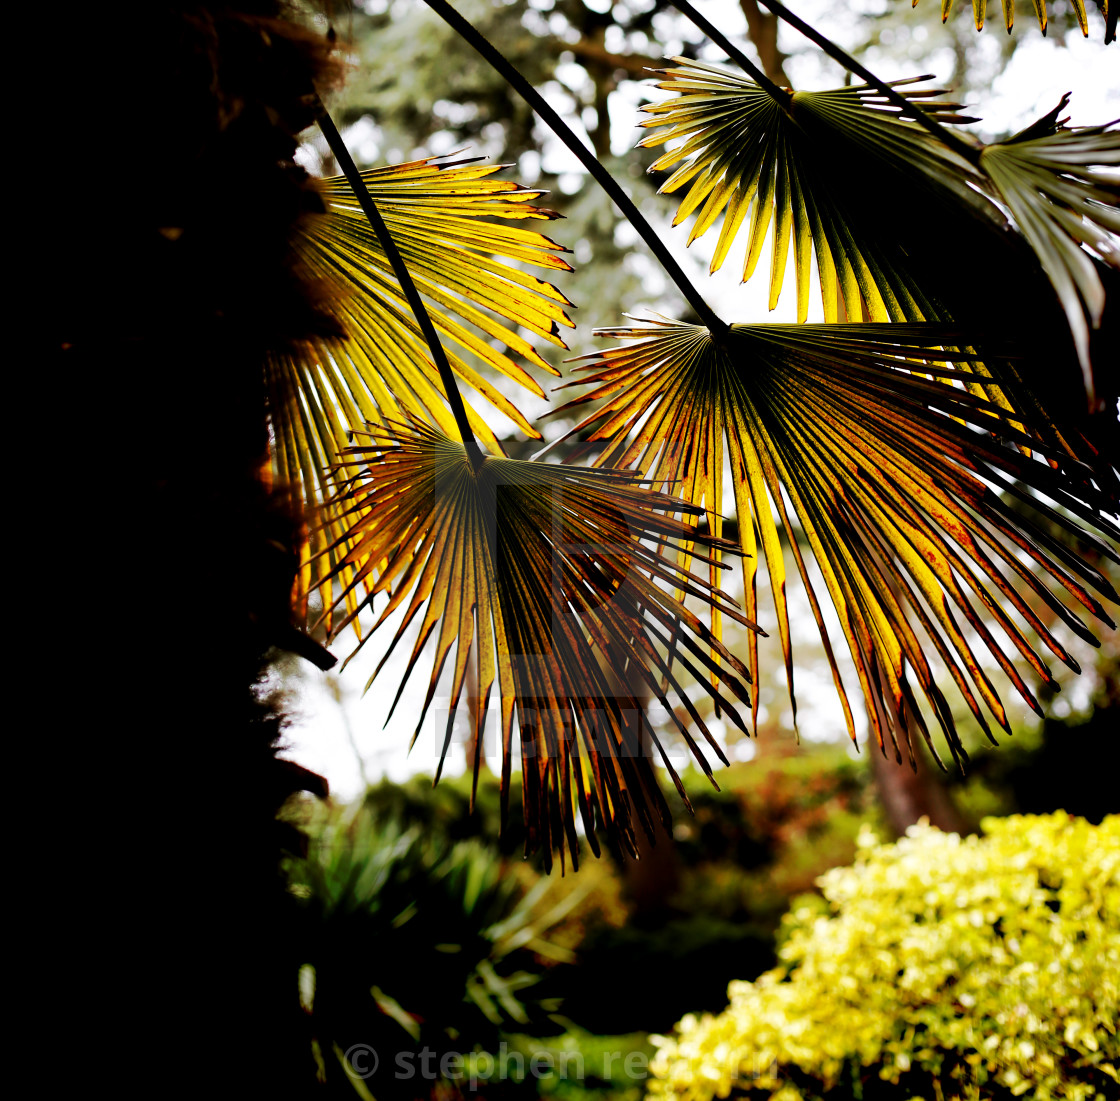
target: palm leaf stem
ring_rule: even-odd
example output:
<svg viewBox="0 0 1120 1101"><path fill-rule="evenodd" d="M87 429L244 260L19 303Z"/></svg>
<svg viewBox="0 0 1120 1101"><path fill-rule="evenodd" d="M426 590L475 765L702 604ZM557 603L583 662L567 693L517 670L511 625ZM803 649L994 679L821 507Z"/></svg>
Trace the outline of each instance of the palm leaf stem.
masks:
<svg viewBox="0 0 1120 1101"><path fill-rule="evenodd" d="M568 125L509 60L446 0L425 0L429 7L447 23L490 64L541 118L580 161L635 229L701 321L718 342L730 328L707 303L630 197Z"/></svg>
<svg viewBox="0 0 1120 1101"><path fill-rule="evenodd" d="M779 104L788 107L791 99L791 93L778 85L768 77L756 66L713 24L685 0L673 0L673 5L714 43L717 45L761 87L769 93Z"/></svg>
<svg viewBox="0 0 1120 1101"><path fill-rule="evenodd" d="M778 0L759 0L771 11L811 40L836 61L874 87L907 117L913 120L971 164L978 166L980 162L980 149L970 145L938 122L911 100L903 96L887 83L881 80L840 47L791 12Z"/></svg>
<svg viewBox="0 0 1120 1101"><path fill-rule="evenodd" d="M424 303L387 226L371 196L354 161L324 105L316 93L318 112L318 125L354 193L355 197L382 247L427 343L463 443L473 466L478 468L484 457L471 429L466 409L445 352Z"/></svg>

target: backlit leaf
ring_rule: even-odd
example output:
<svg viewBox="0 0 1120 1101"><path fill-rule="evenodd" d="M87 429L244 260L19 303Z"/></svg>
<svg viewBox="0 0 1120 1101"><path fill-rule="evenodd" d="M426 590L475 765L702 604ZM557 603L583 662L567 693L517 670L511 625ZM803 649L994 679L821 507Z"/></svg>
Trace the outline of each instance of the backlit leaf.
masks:
<svg viewBox="0 0 1120 1101"><path fill-rule="evenodd" d="M675 98L645 107L655 132L640 144L670 146L650 171L675 169L660 190L685 192L675 222L695 214L690 243L723 219L711 269L720 268L736 235L748 225L744 280L754 271L768 226L774 224L770 306L778 302L791 240L796 272L799 321L808 315L810 256L815 253L826 322L838 319L841 305L850 320L958 322L975 314L976 293L995 291L1006 296L984 301L990 319L1044 291L1041 280L1022 270L1022 243L1030 247L1065 312L1091 409L1097 405L1090 353L1090 331L1101 323L1105 292L1092 258L1120 267L1120 181L1120 132L1113 125L1065 130L1056 119L1068 99L1030 128L1005 141L981 147L968 135L957 135L969 146L960 154L906 118L875 89L863 86L775 97L746 77L714 65L680 59L661 87L679 93ZM967 120L933 91L903 93L940 124ZM1000 393L988 390L988 397L1002 404Z"/></svg>
<svg viewBox="0 0 1120 1101"><path fill-rule="evenodd" d="M1076 669L1076 663L1025 598L1041 600L1077 634L1093 642L1090 631L1055 592L1111 624L1094 591L1114 601L1118 597L1104 576L1012 502L1023 501L1044 521L1059 522L1093 552L1120 560L1112 547L1094 538L1088 528L1114 539L1120 532L1102 511L1116 511L1116 501L1100 491L1088 471L1011 423L999 406L964 388L977 377L956 369L962 333L927 325L737 325L718 343L704 327L661 319L601 334L629 342L586 358L592 391L557 412L593 402L596 410L573 429L605 444L596 465L633 469L714 513L713 535L721 536L722 466L729 460L744 564L747 617L756 619L756 555L767 564L792 698L793 665L781 528L815 615L852 736L853 716L802 548L804 540L839 617L877 741L897 754L915 726L933 747L919 701L924 696L955 758L963 755L941 676L930 660L935 654L980 727L991 736L987 715L1007 728L1004 706L979 654L986 650L1026 701L1039 710L1027 682L996 634L1008 640L1036 678L1054 685L1040 650ZM758 672L754 637L749 643L752 677ZM1049 505L1052 501L1082 521L1076 525Z"/></svg>
<svg viewBox="0 0 1120 1101"><path fill-rule="evenodd" d="M541 234L516 223L557 218L531 202L542 194L493 177L502 166L425 159L368 171L362 175L423 297L457 376L528 436L539 434L486 374L497 372L542 397L543 391L521 362L557 375L521 331L564 347L559 329L572 324L564 311L568 301L552 285L523 269L571 270L559 253L566 251ZM316 510L327 494L329 475L354 430L408 416L431 416L446 431L454 431L454 421L442 398L442 387L425 342L383 252L344 177L317 181L326 212L307 214L299 223L293 246L296 262L325 289L323 305L336 319L344 337L313 339L272 358L267 373L277 479L300 493L309 507ZM336 511L328 511L326 525L312 531L306 588L325 584L324 603L333 604L328 585L337 557L320 553L343 533ZM494 450L501 450L491 427L467 405L474 433Z"/></svg>
<svg viewBox="0 0 1120 1101"><path fill-rule="evenodd" d="M745 730L734 705L750 702L747 668L718 642L675 589L752 628L735 604L662 550L687 542L697 557L731 549L673 514L699 515L701 510L644 486L630 473L485 457L475 470L463 446L418 421L409 426L393 423L371 432L368 443L346 451L346 468L362 468L338 492L349 523L340 568L352 569L351 587L390 597L363 642L399 608L406 609L378 670L417 620L415 640L394 708L429 639L435 655L414 738L419 735L446 665L451 676L440 761L446 755L473 648L477 679L477 729L482 730L495 681L500 701L504 791L508 790L516 729L523 770L523 795L529 847L577 854L576 809L594 850L596 824L604 824L625 848L633 852L638 825L651 833L655 816L667 821L667 810L650 766L650 746L666 754L644 711L649 698L660 700L704 770L711 772L690 731L697 730L722 757L699 712L676 679L678 666L703 683L707 673L717 681L709 690L722 709ZM478 739L474 762L476 782L482 743Z"/></svg>
<svg viewBox="0 0 1120 1101"><path fill-rule="evenodd" d="M1088 37L1088 22L1084 0L1069 0L1076 16L1083 36ZM985 24L987 0L972 0L973 18L977 31L982 30ZM1045 35L1048 25L1048 14L1045 0L1033 0L1034 9L1041 30ZM1014 24L1014 0L1001 0L1005 27L1008 33L1012 31ZM953 0L941 0L942 22L947 21L951 11ZM1102 13L1108 26L1110 0L1103 0ZM919 0L912 0L912 6L916 7ZM1111 41L1106 32L1105 42Z"/></svg>
<svg viewBox="0 0 1120 1101"><path fill-rule="evenodd" d="M971 167L917 125L902 119L875 89L859 86L823 92L794 92L782 102L747 78L715 65L678 58L659 87L679 93L675 98L642 108L654 118L642 124L656 130L639 144L670 147L650 168L651 173L676 168L659 190L684 193L674 225L697 213L689 238L690 244L723 218L711 271L721 268L738 233L748 227L743 281L753 274L768 227L773 225L770 309L778 303L792 237L799 321L807 318L811 256L815 253L826 320L835 322L841 304L850 318L861 320L864 305L871 321L937 320L940 314L904 261L892 227L875 222L873 181L858 204L838 188L837 140L843 143L851 160L886 160L937 181L952 180L962 202L973 202ZM923 105L940 121L960 119L955 105L932 100ZM941 93L910 91L909 97L923 101ZM851 174L846 163L838 174Z"/></svg>
<svg viewBox="0 0 1120 1101"><path fill-rule="evenodd" d="M1090 255L1120 270L1120 138L1120 129L1110 126L1065 128L1056 118L1069 101L1066 95L1054 110L1020 134L982 149L981 163L1024 237L1030 243L1058 296L1067 317L1084 374L1085 388L1092 398L1095 392L1089 352L1090 329L1100 326L1106 295Z"/></svg>

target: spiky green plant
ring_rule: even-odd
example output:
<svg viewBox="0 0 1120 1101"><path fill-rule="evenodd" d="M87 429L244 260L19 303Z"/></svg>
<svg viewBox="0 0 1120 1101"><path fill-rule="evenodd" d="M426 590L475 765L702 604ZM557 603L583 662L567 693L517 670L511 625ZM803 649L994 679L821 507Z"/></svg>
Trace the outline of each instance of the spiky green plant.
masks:
<svg viewBox="0 0 1120 1101"><path fill-rule="evenodd" d="M475 841L443 842L417 827L405 828L393 818L378 816L367 804L352 812L334 808L314 830L308 855L289 862L288 883L300 915L300 997L309 1047L328 1096L352 1097L370 1086L378 1096L413 1098L418 1082L404 1076L395 1055L433 1050L437 1068L445 1054L497 1050L501 1031L548 1027L547 1008L533 993L539 979L537 957L570 962L573 953L549 940L549 931L582 899L578 889L557 903L546 903L547 878L527 889L495 854ZM418 985L417 972L438 976L438 981ZM375 1079L371 1060L384 1060Z"/></svg>

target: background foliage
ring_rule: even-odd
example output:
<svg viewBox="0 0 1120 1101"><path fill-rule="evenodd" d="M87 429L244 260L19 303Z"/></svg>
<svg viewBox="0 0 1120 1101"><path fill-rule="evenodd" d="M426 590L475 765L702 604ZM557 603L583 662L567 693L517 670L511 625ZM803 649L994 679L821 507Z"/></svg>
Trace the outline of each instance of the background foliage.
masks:
<svg viewBox="0 0 1120 1101"><path fill-rule="evenodd" d="M652 1095L702 1098L735 1094L786 1099L885 1096L1090 1098L1110 1096L1120 1081L1120 982L1120 817L1107 817L1098 828L1059 812L1051 817L986 819L982 836L962 838L915 826L896 844L882 847L869 832L861 836L857 864L833 870L820 880L826 904L797 907L787 921L780 966L751 982L732 982L729 1008L717 1017L685 1017L675 1037L660 1043Z"/></svg>

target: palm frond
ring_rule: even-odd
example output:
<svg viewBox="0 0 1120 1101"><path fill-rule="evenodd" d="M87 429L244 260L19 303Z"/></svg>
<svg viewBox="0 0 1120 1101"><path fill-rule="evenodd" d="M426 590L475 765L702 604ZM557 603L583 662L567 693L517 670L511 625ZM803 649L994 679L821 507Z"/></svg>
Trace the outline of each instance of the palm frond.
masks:
<svg viewBox="0 0 1120 1101"><path fill-rule="evenodd" d="M582 368L595 388L556 413L584 403L603 403L572 430L607 443L596 465L634 469L654 482L678 485L681 497L714 513L713 535L720 536L725 453L730 466L745 573L745 614L757 620L756 563L759 542L769 575L792 701L793 671L782 528L818 625L852 737L853 714L799 539L806 540L840 620L879 745L908 739L913 724L933 747L912 678L929 704L954 757L963 754L948 701L926 654L931 645L979 726L992 737L986 712L1007 729L1004 706L978 654L986 648L1027 703L1039 710L1030 689L988 624L993 620L1037 677L1052 687L1055 682L1038 650L1044 648L1073 669L1076 662L1031 607L1040 600L1077 634L1092 641L1090 630L1050 589L1057 587L1095 617L1111 622L1091 589L1115 601L1118 596L1101 573L1044 530L1055 522L1095 552L1119 561L1115 551L1088 533L1093 528L1114 539L1120 530L1100 513L1117 505L1097 489L1090 473L1014 425L999 405L970 392L977 376L965 370L964 333L926 325L735 325L720 344L702 327L661 319L601 334L631 343L593 354ZM750 637L751 676L757 678L757 641ZM1034 491L1081 521L1074 524Z"/></svg>
<svg viewBox="0 0 1120 1101"><path fill-rule="evenodd" d="M596 822L605 823L619 842L632 851L638 822L648 831L668 814L646 754L649 743L667 756L644 713L646 695L661 701L708 775L705 757L669 701L668 688L718 755L723 755L672 671L677 662L694 675L704 669L716 675L713 697L745 729L733 705L749 701L747 669L669 589L677 589L751 628L735 604L663 553L663 546L696 545L695 555L733 549L672 515L701 510L643 486L627 472L587 470L487 456L475 469L462 445L420 422L374 428L368 442L345 453L346 469L361 463L361 474L343 483L338 496L350 524L340 567L353 570L352 585L390 598L365 639L410 601L375 676L416 619L420 624L394 709L428 639L435 641L435 658L413 741L419 734L453 650L441 768L474 644L477 681L477 730L483 729L495 680L500 696L504 793L508 790L516 718L524 776L523 795L529 847L577 855L576 806L593 848ZM477 781L481 738L473 762Z"/></svg>
<svg viewBox="0 0 1120 1101"><path fill-rule="evenodd" d="M1105 293L1091 255L1120 270L1120 157L1120 131L1115 124L1067 129L1056 118L1069 102L1067 94L1053 111L1019 134L982 149L981 164L1050 279L1066 315L1083 370L1086 390L1091 400L1096 396L1089 351L1090 329L1098 327L1105 308Z"/></svg>
<svg viewBox="0 0 1120 1101"><path fill-rule="evenodd" d="M1088 334L1101 323L1105 292L1090 255L1120 266L1116 211L1120 193L1113 167L1120 162L1120 133L1112 125L1064 131L1056 118L1068 100L1015 138L975 149L972 163L929 132L900 116L900 108L868 85L823 92L795 92L780 101L747 78L712 65L680 59L661 88L678 91L678 97L643 108L656 117L643 124L657 129L642 145L674 144L650 169L677 168L661 188L664 193L686 188L674 225L696 212L689 244L723 218L711 270L719 268L750 212L744 280L754 272L770 222L774 222L770 306L777 305L792 236L800 321L808 315L810 252L816 254L826 321L838 318L837 287L849 318L877 321L958 321L969 312L973 285L960 279L960 257L969 250L977 276L994 283L1014 276L1005 298L1036 295L1041 287L1024 281L1014 233L986 234L982 243L975 232L976 222L993 229L1016 228L1054 289L1066 317L1091 406L1096 404ZM936 99L940 91L902 92L938 124L967 121L956 105ZM937 205L937 219L922 227L906 205L915 186ZM867 176L854 179L849 164L863 165Z"/></svg>
<svg viewBox="0 0 1120 1101"><path fill-rule="evenodd" d="M483 371L498 372L540 397L545 392L518 360L558 375L520 330L563 347L559 329L572 324L566 313L567 298L524 268L570 271L561 247L536 231L505 223L558 217L531 202L542 194L493 177L502 166L455 162L440 164L430 158L368 171L362 174L427 305L458 377L529 436L540 435ZM389 419L428 414L447 431L454 431L454 420L444 403L442 386L424 339L380 245L344 176L318 182L325 210L302 218L293 245L296 262L328 292L324 301L344 336L318 338L272 357L268 371L276 477L296 490L313 510L327 497L329 476L353 430ZM308 561L317 563L315 576L305 573L304 590L327 582L333 562L319 553L342 533L337 516L328 515L328 524L314 531ZM468 406L473 432L493 449L501 450L491 427Z"/></svg>
<svg viewBox="0 0 1120 1101"><path fill-rule="evenodd" d="M837 282L848 316L862 317L861 296L873 321L936 320L939 313L912 276L897 245L895 227L879 225L866 209L874 200L872 184L861 191L863 209L846 201L837 185L837 140L843 142L853 160L856 152L872 157L872 164L885 159L939 183L949 178L964 202L973 202L973 168L915 124L902 119L874 88L860 86L822 92L795 92L783 103L749 79L711 64L674 57L677 67L663 71L669 79L658 86L679 93L676 98L642 108L654 117L641 125L656 129L640 146L673 145L649 168L652 173L678 167L659 190L666 194L686 189L673 225L696 213L688 244L709 231L723 217L710 271L719 270L743 224L749 224L743 274L745 282L755 270L769 226L773 223L770 309L776 307L783 284L791 237L795 261L798 318L803 322L808 313L811 257L815 252L826 321L838 319ZM957 105L934 99L940 92L909 91L938 121L962 121Z"/></svg>
<svg viewBox="0 0 1120 1101"><path fill-rule="evenodd" d="M1084 0L1070 0L1084 38L1088 36L1088 22ZM972 0L973 16L975 26L978 32L985 26L987 0ZM1041 30L1045 35L1048 25L1048 14L1045 0L1032 0L1036 16ZM1014 27L1015 9L1014 0L1001 0L1006 30L1009 34ZM951 11L953 0L941 0L941 11L942 23L948 20ZM1109 0L1103 0L1102 11L1107 25L1109 6ZM912 0L913 6L916 7L918 0Z"/></svg>

